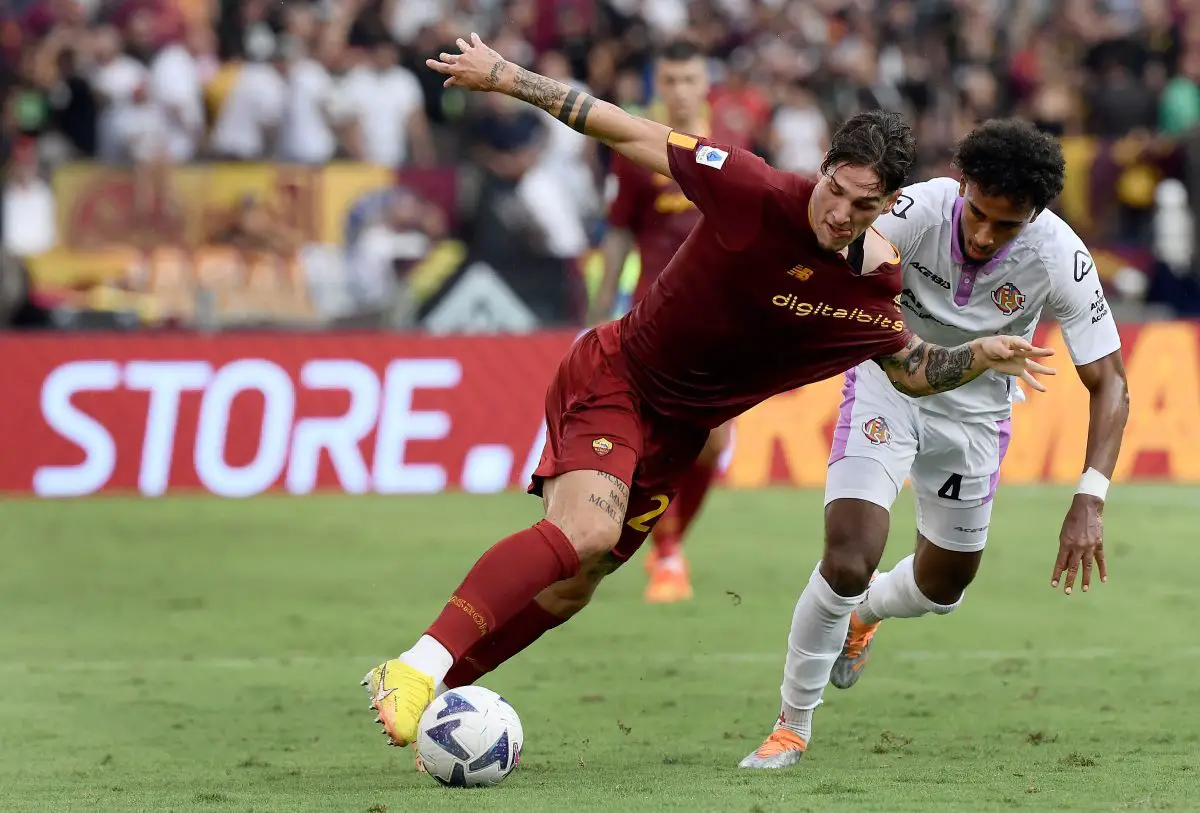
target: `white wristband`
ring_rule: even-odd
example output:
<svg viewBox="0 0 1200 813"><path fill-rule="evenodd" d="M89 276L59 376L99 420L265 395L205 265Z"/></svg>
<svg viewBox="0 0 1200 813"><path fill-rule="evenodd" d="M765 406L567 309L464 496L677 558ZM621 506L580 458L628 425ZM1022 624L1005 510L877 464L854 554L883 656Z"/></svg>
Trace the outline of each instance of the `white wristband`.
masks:
<svg viewBox="0 0 1200 813"><path fill-rule="evenodd" d="M1088 468L1082 475L1075 493L1091 495L1104 502L1111 481L1104 475L1093 468Z"/></svg>

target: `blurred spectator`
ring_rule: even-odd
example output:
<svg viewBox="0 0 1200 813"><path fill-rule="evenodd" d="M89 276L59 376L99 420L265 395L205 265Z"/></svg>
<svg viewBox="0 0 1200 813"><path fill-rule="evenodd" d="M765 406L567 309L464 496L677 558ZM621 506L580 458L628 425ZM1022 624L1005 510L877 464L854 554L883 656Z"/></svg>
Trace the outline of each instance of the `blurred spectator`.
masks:
<svg viewBox="0 0 1200 813"><path fill-rule="evenodd" d="M102 25L92 34L92 68L89 74L90 83L101 111L97 126L98 155L103 161L118 162L127 159L122 150L121 133L128 128L123 121L134 102L134 93L148 81L148 72L145 65L122 51L123 45L120 33L113 25Z"/></svg>
<svg viewBox="0 0 1200 813"><path fill-rule="evenodd" d="M486 261L497 263L508 257L526 254L536 245L540 246L543 235L535 229L534 221L515 194L521 179L537 164L540 150L546 138L546 126L539 111L509 97L497 94L488 94L477 98L471 122L472 157L482 170L481 187L475 213L475 249Z"/></svg>
<svg viewBox="0 0 1200 813"><path fill-rule="evenodd" d="M186 38L168 45L158 53L150 64L149 99L161 112L165 126L164 132L167 156L174 162L182 163L192 160L201 144L204 135L205 115L203 103L203 86L215 71L215 65L212 61L215 51L215 36L208 28L197 26L188 30Z"/></svg>
<svg viewBox="0 0 1200 813"><path fill-rule="evenodd" d="M48 184L38 176L38 163L35 145L31 139L20 141L13 151L7 180L3 188L3 249L17 258L26 258L38 255L50 250L57 244L56 216L53 193Z"/></svg>
<svg viewBox="0 0 1200 813"><path fill-rule="evenodd" d="M329 46L324 49L325 61L309 55L307 46L299 46L294 56L288 60L283 72L287 83L287 96L284 104L279 155L285 161L309 164L319 164L331 161L338 149L330 105L334 84L326 62L341 54L337 47Z"/></svg>
<svg viewBox="0 0 1200 813"><path fill-rule="evenodd" d="M410 292L407 277L408 272L427 255L435 243L445 235L445 224L441 212L409 189L398 188L389 191L379 198L350 251L349 274L350 290L361 311L381 310L385 325L394 328L412 327L417 314L417 305Z"/></svg>
<svg viewBox="0 0 1200 813"><path fill-rule="evenodd" d="M772 120L769 138L773 165L786 170L814 177L819 171L829 140L829 130L826 118L819 106L818 100L805 83L797 82L786 85Z"/></svg>
<svg viewBox="0 0 1200 813"><path fill-rule="evenodd" d="M266 158L273 153L272 147L280 127L288 94L288 87L279 69L286 67L282 54L272 61L251 60L242 64L222 105L212 132L211 144L212 152L218 158L238 160L258 160Z"/></svg>
<svg viewBox="0 0 1200 813"><path fill-rule="evenodd" d="M746 149L755 149L770 120L771 112L770 101L763 89L751 81L752 57L743 51L729 67L724 83L713 90L710 97L712 137L718 141Z"/></svg>
<svg viewBox="0 0 1200 813"><path fill-rule="evenodd" d="M1185 53L1181 65L1181 72L1168 83L1162 96L1159 117L1159 126L1164 134L1170 136L1182 136L1200 123L1200 48L1193 46Z"/></svg>
<svg viewBox="0 0 1200 813"><path fill-rule="evenodd" d="M395 168L411 161L419 165L430 165L435 161L421 87L412 73L399 65L399 49L390 39L380 37L347 74L339 89L347 115L356 120L361 142L356 158L380 165Z"/></svg>
<svg viewBox="0 0 1200 813"><path fill-rule="evenodd" d="M717 140L756 151L782 169L816 173L836 122L868 106L905 112L918 132L921 160L913 179L954 172L947 160L954 141L987 116L1022 115L1063 140L1070 165L1067 190L1055 206L1096 245L1151 244L1181 279L1196 273L1191 241L1200 220L1192 203L1200 199L1200 3L1189 0L406 0L0 0L0 148L25 138L5 186L3 244L34 254L55 243L55 216L43 217L50 175L65 159L134 164L132 211L144 214L164 205L172 168L205 160L285 162L298 179L284 191L244 199L210 240L283 253L300 250L299 238L280 224L334 222L345 213L323 211L325 191L315 177L333 162L356 161L387 168L443 166L463 208L450 218L454 235L466 241L466 261L488 263L548 320L565 318L577 272L603 236L600 187L609 153L542 112L497 95L464 95L424 68L423 61L475 30L505 57L635 112L654 115L659 106L651 89L653 55L672 38L691 39L710 55L706 130ZM409 198L399 192L350 243L352 283L359 306L398 302L397 271L436 241ZM387 183L366 170L337 194L354 201ZM321 248L340 247L344 235L324 236ZM287 209L287 219L266 207L265 199ZM304 251L317 251L307 226ZM1194 227L1179 229L1185 207ZM173 214L183 223L188 199Z"/></svg>

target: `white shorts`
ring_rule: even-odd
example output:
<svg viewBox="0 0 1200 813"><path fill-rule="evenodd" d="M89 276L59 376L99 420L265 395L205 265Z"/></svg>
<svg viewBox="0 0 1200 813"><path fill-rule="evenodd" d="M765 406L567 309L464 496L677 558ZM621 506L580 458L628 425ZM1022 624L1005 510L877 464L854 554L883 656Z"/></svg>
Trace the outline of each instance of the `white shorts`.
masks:
<svg viewBox="0 0 1200 813"><path fill-rule="evenodd" d="M917 529L935 545L951 550L970 552L984 549L1001 464L1011 437L1011 420L987 423L965 423L920 409L918 400L898 395L882 371L855 369L846 373L827 477L825 504L844 498L862 499L890 509L906 480L911 480L916 498Z"/></svg>

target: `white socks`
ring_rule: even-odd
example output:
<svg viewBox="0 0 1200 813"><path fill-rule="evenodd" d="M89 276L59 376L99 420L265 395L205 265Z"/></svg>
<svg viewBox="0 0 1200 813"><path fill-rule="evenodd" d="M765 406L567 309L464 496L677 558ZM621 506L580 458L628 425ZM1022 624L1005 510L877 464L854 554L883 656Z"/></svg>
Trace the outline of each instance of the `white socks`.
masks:
<svg viewBox="0 0 1200 813"><path fill-rule="evenodd" d="M872 624L887 618L910 618L922 616L927 613L946 614L957 608L962 603L963 595L953 605L939 605L922 594L916 583L913 568L914 556L910 555L898 563L891 571L878 575L871 584L864 600L856 609L859 620L866 624Z"/></svg>
<svg viewBox="0 0 1200 813"><path fill-rule="evenodd" d="M411 667L432 677L435 684L439 684L443 682L446 675L454 664L454 658L449 651L433 638L428 635L423 635L412 648L400 655L398 659Z"/></svg>
<svg viewBox="0 0 1200 813"><path fill-rule="evenodd" d="M807 742L811 734L811 718L813 709L820 703L823 691L829 680L833 664L842 650L847 634L851 613L864 596L843 597L835 593L821 574L819 562L796 604L789 636L783 683L781 687L782 709L780 725L793 731Z"/></svg>
<svg viewBox="0 0 1200 813"><path fill-rule="evenodd" d="M658 566L669 571L680 573L684 572L686 568L686 564L685 560L681 554L677 553L666 557L659 558L657 562Z"/></svg>

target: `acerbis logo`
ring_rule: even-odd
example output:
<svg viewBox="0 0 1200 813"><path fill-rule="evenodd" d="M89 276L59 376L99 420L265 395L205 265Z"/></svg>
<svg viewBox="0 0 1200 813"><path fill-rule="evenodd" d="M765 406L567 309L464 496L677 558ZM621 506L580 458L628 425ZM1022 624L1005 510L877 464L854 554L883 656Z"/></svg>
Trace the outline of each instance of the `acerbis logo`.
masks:
<svg viewBox="0 0 1200 813"><path fill-rule="evenodd" d="M921 274L939 286L946 290L950 290L951 286L949 282L938 275L929 268L916 261L912 261L909 265L915 269Z"/></svg>

